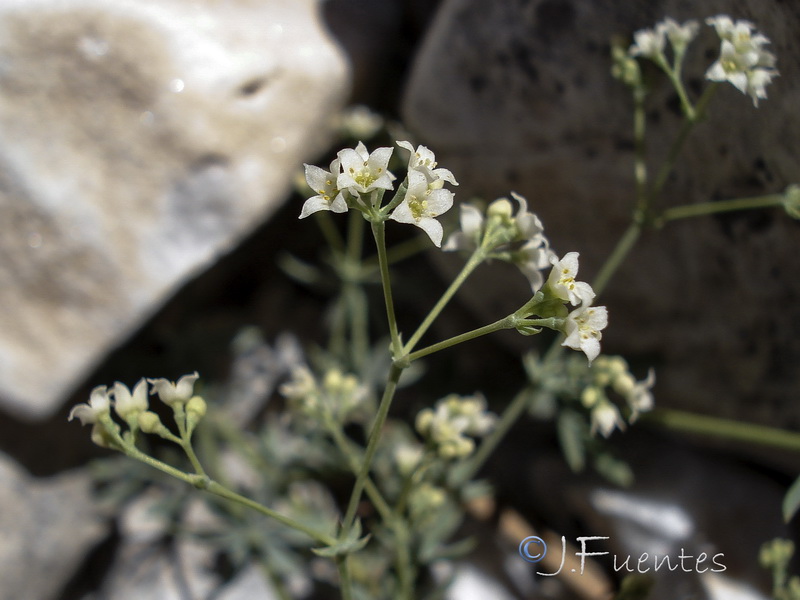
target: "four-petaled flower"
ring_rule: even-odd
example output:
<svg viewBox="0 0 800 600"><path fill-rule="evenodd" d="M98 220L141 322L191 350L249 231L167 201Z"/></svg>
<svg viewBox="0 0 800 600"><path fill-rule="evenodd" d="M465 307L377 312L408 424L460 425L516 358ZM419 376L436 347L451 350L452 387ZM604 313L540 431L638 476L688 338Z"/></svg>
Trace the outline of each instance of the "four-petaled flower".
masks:
<svg viewBox="0 0 800 600"><path fill-rule="evenodd" d="M714 27L721 40L720 58L706 71L706 78L716 82L728 81L744 94L748 95L752 98L754 106L758 107L758 101L767 97L765 88L778 73L775 69L775 56L764 48L764 45L770 43L767 37L757 32L753 24L744 20L734 21L724 14L706 20L707 24Z"/></svg>
<svg viewBox="0 0 800 600"><path fill-rule="evenodd" d="M462 203L459 208L459 217L460 229L449 236L447 241L443 247L444 251L454 251L458 250L472 252L477 249L480 244L483 233L484 219L483 213L474 205L467 203Z"/></svg>
<svg viewBox="0 0 800 600"><path fill-rule="evenodd" d="M458 185L452 172L447 169L441 168L437 168L437 164L434 153L430 149L423 145L419 145L416 150L410 142L406 141L397 141L397 145L402 148L409 151L410 155L407 167L408 171L419 170L423 172L433 186L438 181L447 182L453 185Z"/></svg>
<svg viewBox="0 0 800 600"><path fill-rule="evenodd" d="M331 162L329 171L313 165L305 164L305 176L308 184L316 195L306 200L304 204L299 218L304 218L320 210L329 210L335 213L347 212L348 208L343 192L337 186L337 179L340 173L340 161L337 157Z"/></svg>
<svg viewBox="0 0 800 600"><path fill-rule="evenodd" d="M628 53L632 56L642 56L654 60L659 56L663 55L663 51L665 46L665 30L661 27L657 27L653 29L645 29L639 30L634 33L634 43L630 48Z"/></svg>
<svg viewBox="0 0 800 600"><path fill-rule="evenodd" d="M338 154L342 172L338 175L336 185L339 190L346 190L354 195L369 193L380 189L389 190L393 189L394 176L388 169L388 165L393 149L389 147L379 147L370 154L363 142L359 142L355 149L343 149Z"/></svg>
<svg viewBox="0 0 800 600"><path fill-rule="evenodd" d="M103 385L95 387L91 392L89 403L85 403L79 404L73 407L69 415L68 420L70 421L77 417L81 422L82 425L97 423L99 418L103 415L110 413L111 404L107 387Z"/></svg>
<svg viewBox="0 0 800 600"><path fill-rule="evenodd" d="M585 305L570 312L564 323L564 331L566 338L561 345L585 352L590 363L600 354L600 340L602 336L601 332L608 324L607 308L603 306L596 307Z"/></svg>
<svg viewBox="0 0 800 600"><path fill-rule="evenodd" d="M512 261L529 281L533 293L536 293L542 286L544 279L542 272L552 261L556 256L546 243L534 239L527 242L518 249L511 253Z"/></svg>
<svg viewBox="0 0 800 600"><path fill-rule="evenodd" d="M423 229L437 247L441 246L443 231L442 225L434 218L439 216L451 208L453 203L453 193L443 188L431 188L428 179L424 173L418 170L411 170L408 174L408 186L404 199L395 209L389 217L394 220L401 223L413 224Z"/></svg>
<svg viewBox="0 0 800 600"><path fill-rule="evenodd" d="M142 412L148 410L147 389L147 383L143 377L134 387L132 392L123 384L119 382L115 382L113 390L115 410L124 420L130 415Z"/></svg>
<svg viewBox="0 0 800 600"><path fill-rule="evenodd" d="M580 304L589 305L594 298L595 294L589 283L575 281L579 266L578 262L579 252L569 252L560 261L555 255L551 259L553 266L547 283L551 291L556 297L569 302L574 306Z"/></svg>
<svg viewBox="0 0 800 600"><path fill-rule="evenodd" d="M152 379L147 379L153 387L151 394L157 394L164 403L169 405L178 404L184 404L190 400L193 395L193 388L194 384L199 377L198 372L183 376L175 383L164 378Z"/></svg>

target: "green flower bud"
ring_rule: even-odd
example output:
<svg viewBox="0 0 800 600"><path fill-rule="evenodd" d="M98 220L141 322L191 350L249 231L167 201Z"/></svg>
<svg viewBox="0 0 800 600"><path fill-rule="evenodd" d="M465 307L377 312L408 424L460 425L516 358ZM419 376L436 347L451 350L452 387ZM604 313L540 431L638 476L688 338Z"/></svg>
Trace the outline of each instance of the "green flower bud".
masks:
<svg viewBox="0 0 800 600"><path fill-rule="evenodd" d="M193 396L188 402L185 409L188 419L192 419L198 421L205 416L207 409L207 405L204 399L199 396Z"/></svg>
<svg viewBox="0 0 800 600"><path fill-rule="evenodd" d="M159 416L155 413L151 411L144 411L138 415L138 423L139 427L144 433L151 434L157 433L164 428Z"/></svg>

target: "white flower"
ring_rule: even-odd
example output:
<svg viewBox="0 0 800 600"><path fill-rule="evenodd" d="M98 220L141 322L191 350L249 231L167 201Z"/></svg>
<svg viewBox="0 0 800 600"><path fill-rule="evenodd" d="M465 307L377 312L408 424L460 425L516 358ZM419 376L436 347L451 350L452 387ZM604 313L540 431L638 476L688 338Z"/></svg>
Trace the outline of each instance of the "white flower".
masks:
<svg viewBox="0 0 800 600"><path fill-rule="evenodd" d="M628 53L632 56L641 56L655 60L658 56L663 54L665 43L665 30L659 26L654 29L645 29L639 30L634 33L634 43L630 48Z"/></svg>
<svg viewBox="0 0 800 600"><path fill-rule="evenodd" d="M388 165L393 149L389 147L380 147L369 154L363 142L359 142L355 149L343 149L338 154L342 170L337 179L337 189L346 190L355 195L368 193L379 189L388 190L393 189L392 181L396 178L388 169Z"/></svg>
<svg viewBox="0 0 800 600"><path fill-rule="evenodd" d="M478 248L483 233L484 219L482 212L476 206L466 203L459 206L460 213L459 217L460 225L460 230L451 234L443 247L444 251L453 251L458 250L471 252Z"/></svg>
<svg viewBox="0 0 800 600"><path fill-rule="evenodd" d="M600 340L602 336L601 331L608 325L608 316L606 307L602 306L597 307L584 305L572 311L566 318L564 326L566 337L562 345L585 353L590 363L600 354Z"/></svg>
<svg viewBox="0 0 800 600"><path fill-rule="evenodd" d="M82 425L91 424L95 424L101 416L109 413L111 404L108 390L106 386L98 386L91 390L89 404L85 403L79 404L73 407L67 419L71 421L76 417L80 420Z"/></svg>
<svg viewBox="0 0 800 600"><path fill-rule="evenodd" d="M555 255L551 259L553 266L547 282L552 293L557 297L570 302L574 307L582 303L588 306L595 297L595 293L588 283L575 281L579 267L578 261L579 253L575 252L569 252L560 261Z"/></svg>
<svg viewBox="0 0 800 600"><path fill-rule="evenodd" d="M193 388L194 384L199 377L199 373L195 373L183 376L175 383L164 378L152 379L148 379L149 383L153 386L152 394L158 394L161 400L168 405L179 404L185 404L193 395Z"/></svg>
<svg viewBox="0 0 800 600"><path fill-rule="evenodd" d="M304 218L320 210L329 210L335 213L342 213L348 210L343 192L337 186L337 179L340 173L340 159L333 159L328 172L317 166L305 164L305 175L307 183L317 195L307 199L304 204L299 218Z"/></svg>
<svg viewBox="0 0 800 600"><path fill-rule="evenodd" d="M655 382L655 373L651 368L645 380L636 382L625 396L627 402L632 411L628 421L631 423L635 422L639 415L652 409L654 405L654 399L651 390Z"/></svg>
<svg viewBox="0 0 800 600"><path fill-rule="evenodd" d="M551 264L552 260L557 258L547 244L542 244L541 241L531 240L512 253L512 262L516 265L529 281L533 293L536 293L542 286L544 279L541 271Z"/></svg>
<svg viewBox="0 0 800 600"><path fill-rule="evenodd" d="M619 412L616 406L607 400L599 403L591 410L591 433L593 434L598 431L606 438L612 433L615 428L623 429L625 425Z"/></svg>
<svg viewBox="0 0 800 600"><path fill-rule="evenodd" d="M403 201L398 205L390 216L393 220L403 223L412 224L423 229L437 247L441 246L443 231L442 225L434 219L451 208L453 203L453 193L442 188L431 188L425 174L417 170L411 170L408 174L408 187Z"/></svg>
<svg viewBox="0 0 800 600"><path fill-rule="evenodd" d="M429 149L423 145L419 145L416 150L410 142L406 141L396 141L398 146L410 152L408 164L408 171L419 170L423 172L431 183L438 181L445 181L453 185L458 185L451 171L443 168L436 168L437 164L434 153Z"/></svg>
<svg viewBox="0 0 800 600"><path fill-rule="evenodd" d="M541 243L545 241L543 235L544 228L540 220L536 214L527 211L527 202L525 198L515 192L511 192L511 196L519 203L519 209L514 218L514 222L517 228L517 239L532 242Z"/></svg>
<svg viewBox="0 0 800 600"><path fill-rule="evenodd" d="M699 28L699 23L694 20L687 21L682 25L670 17L666 17L661 23L657 24L656 29L664 33L669 40L673 48L677 52L681 52L697 35Z"/></svg>
<svg viewBox="0 0 800 600"><path fill-rule="evenodd" d="M778 73L775 69L775 56L762 47L770 42L767 37L757 32L752 23L742 20L734 22L724 14L706 20L706 23L714 27L721 40L720 58L709 67L706 73L706 78L716 82L728 81L744 94L749 95L753 100L754 106L758 107L758 100L767 97L765 88Z"/></svg>
<svg viewBox="0 0 800 600"><path fill-rule="evenodd" d="M132 393L123 383L115 382L113 391L114 399L114 407L118 415L125 420L129 415L142 412L148 410L147 389L147 383L143 377L135 386Z"/></svg>

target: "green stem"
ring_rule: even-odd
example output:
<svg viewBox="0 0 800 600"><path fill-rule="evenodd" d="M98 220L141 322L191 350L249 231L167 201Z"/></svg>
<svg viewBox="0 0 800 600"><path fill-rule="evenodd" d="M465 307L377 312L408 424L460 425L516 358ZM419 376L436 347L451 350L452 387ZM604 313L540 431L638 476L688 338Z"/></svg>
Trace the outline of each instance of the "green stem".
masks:
<svg viewBox="0 0 800 600"><path fill-rule="evenodd" d="M650 196L651 202L658 197L674 167L678 156L687 138L696 123L697 123L704 117L707 106L717 88L715 83L712 82L705 90L694 110L693 118L686 118L683 123L676 138L673 142L668 153L667 157L659 170L652 188Z"/></svg>
<svg viewBox="0 0 800 600"><path fill-rule="evenodd" d="M340 591L342 600L353 600L352 584L348 562L350 558L346 555L341 556L337 556L335 560L340 581Z"/></svg>
<svg viewBox="0 0 800 600"><path fill-rule="evenodd" d="M402 349L395 315L386 248L385 239L385 222L381 220L372 222L372 230L375 238L378 254L379 265L389 327L391 339L392 351L395 358L401 356Z"/></svg>
<svg viewBox="0 0 800 600"><path fill-rule="evenodd" d="M800 452L800 433L756 424L668 409L657 409L640 417L643 422L651 423L671 429L749 443L796 452Z"/></svg>
<svg viewBox="0 0 800 600"><path fill-rule="evenodd" d="M604 291L610 280L627 256L630 251L633 247L641 234L641 225L633 221L618 242L616 247L606 260L603 266L592 284L592 287L598 297Z"/></svg>
<svg viewBox="0 0 800 600"><path fill-rule="evenodd" d="M475 269L482 263L485 258L485 252L479 247L470 257L464 267L428 314L422 323L408 341L403 349L404 354L410 353L431 325L461 286Z"/></svg>
<svg viewBox="0 0 800 600"><path fill-rule="evenodd" d="M366 449L360 469L357 475L343 523L344 527L343 531L345 537L350 531L355 520L357 510L369 473L385 421L386 421L402 370L399 366L392 364L386 386L374 421L371 428Z"/></svg>
<svg viewBox="0 0 800 600"><path fill-rule="evenodd" d="M645 142L646 128L646 117L644 105L644 100L646 96L646 90L640 85L633 90L634 104L634 171L637 203L636 207L639 215L645 215L649 200L647 186L648 179Z"/></svg>
<svg viewBox="0 0 800 600"><path fill-rule="evenodd" d="M741 210L779 206L783 204L785 197L781 194L771 194L763 196L702 203L686 205L669 208L664 210L659 220L659 224L680 219Z"/></svg>
<svg viewBox="0 0 800 600"><path fill-rule="evenodd" d="M354 475L359 476L361 460L351 443L346 437L340 426L335 423L328 423L327 428L333 437L335 443L340 451L345 457ZM386 524L390 524L394 518L393 512L377 487L368 476L365 481L364 488L368 496Z"/></svg>
<svg viewBox="0 0 800 600"><path fill-rule="evenodd" d="M411 362L423 357L467 341L501 330L515 327L518 317L515 315L510 315L493 323L471 331L455 336L412 353L407 356L407 362Z"/></svg>

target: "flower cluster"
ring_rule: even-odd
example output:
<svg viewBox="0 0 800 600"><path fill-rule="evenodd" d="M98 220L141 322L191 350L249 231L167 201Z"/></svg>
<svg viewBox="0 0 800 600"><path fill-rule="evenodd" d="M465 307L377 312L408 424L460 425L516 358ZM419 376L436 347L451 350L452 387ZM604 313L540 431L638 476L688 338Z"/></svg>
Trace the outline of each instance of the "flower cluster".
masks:
<svg viewBox="0 0 800 600"><path fill-rule="evenodd" d="M360 383L354 375L344 374L338 369L327 370L320 383L306 366L294 368L290 381L280 386L280 392L289 402L290 407L296 412L309 419L332 419L334 423L342 424L355 420L369 408L370 396L368 387Z"/></svg>
<svg viewBox="0 0 800 600"><path fill-rule="evenodd" d="M552 268L545 287L546 295L554 297L578 307L570 312L565 319L563 331L566 337L562 345L585 353L590 363L599 355L602 330L608 325L608 316L606 306L592 306L595 294L590 284L577 280L579 253L570 252L560 259L551 257Z"/></svg>
<svg viewBox="0 0 800 600"><path fill-rule="evenodd" d="M688 45L697 35L700 26L694 19L681 24L668 17L651 29L643 29L634 33L634 41L629 50L630 56L641 56L657 62L663 61L666 43L668 39L676 56L682 55Z"/></svg>
<svg viewBox="0 0 800 600"><path fill-rule="evenodd" d="M478 437L485 436L494 426L497 416L487 411L485 399L480 395L465 397L452 394L437 402L435 409L426 408L419 412L416 419L416 429L425 438L436 447L437 454L445 459L463 458L471 454L475 446L474 440L467 436Z"/></svg>
<svg viewBox="0 0 800 600"><path fill-rule="evenodd" d="M311 165L305 165L306 182L316 194L305 201L299 218L304 218L323 209L341 214L351 208L362 211L367 218L388 218L401 223L411 224L423 229L437 247L441 246L443 229L437 218L453 206L453 193L443 187L445 183L458 185L450 170L437 167L434 153L421 144L415 149L408 141L398 141L397 145L410 153L407 168L407 174L394 199L381 207L383 195L386 191L393 190L396 176L387 169L394 149L387 147L378 148L370 153L362 142L358 143L355 149L342 149L327 170Z"/></svg>
<svg viewBox="0 0 800 600"><path fill-rule="evenodd" d="M189 427L193 428L205 414L206 410L205 400L193 393L194 384L199 377L198 373L182 376L176 383L163 378L153 379L140 379L132 390L120 382L116 382L111 389L104 385L95 387L91 392L89 402L76 405L69 414L69 421L78 418L82 425L92 424L92 442L104 447L112 447L115 443L115 437L119 437L119 427L112 418L112 408L118 417L127 423L131 432L140 430L146 433L161 433L166 430L157 414L149 410L148 395L148 383L152 386L149 394L157 394L162 402L181 412Z"/></svg>
<svg viewBox="0 0 800 600"><path fill-rule="evenodd" d="M707 24L714 27L721 41L720 56L707 71L706 78L713 81L728 81L744 94L748 95L752 98L754 106L758 107L758 101L767 97L765 88L778 73L775 69L776 60L774 55L763 47L770 43L767 37L757 32L751 22L743 20L734 21L725 14L706 19Z"/></svg>
<svg viewBox="0 0 800 600"><path fill-rule="evenodd" d="M609 398L608 391L612 390L623 398L628 412L627 422L632 424L638 419L639 415L652 409L654 404L651 389L655 382L655 375L652 368L644 380L638 381L631 375L627 362L620 356L601 356L597 360L592 371L592 382L583 389L581 399L582 405L591 411L592 432L598 431L607 438L615 428L623 429L625 424L619 409Z"/></svg>
<svg viewBox="0 0 800 600"><path fill-rule="evenodd" d="M516 265L527 278L534 293L541 287L543 280L541 270L549 266L552 253L541 222L535 214L528 211L526 198L512 192L511 196L519 204L516 213L511 202L506 198L497 199L487 207L485 214L473 204L465 203L460 205L460 229L451 235L443 248L446 251L466 251L471 253L480 248L485 252L486 258L502 260Z"/></svg>

